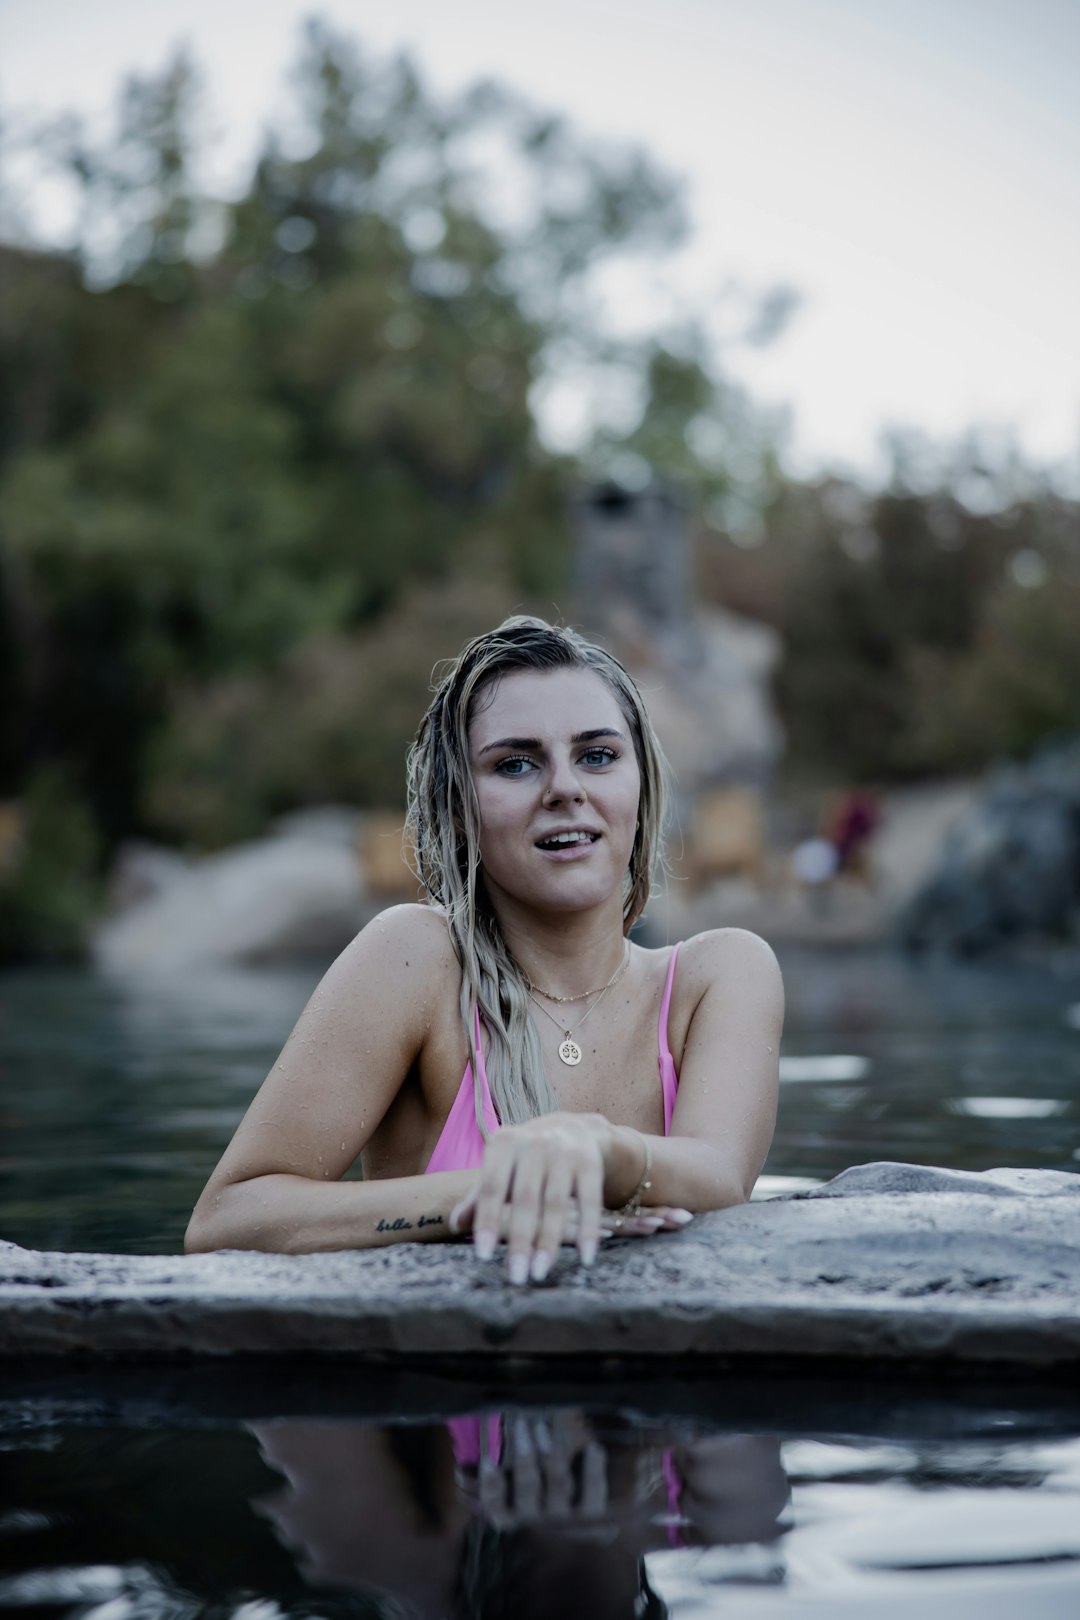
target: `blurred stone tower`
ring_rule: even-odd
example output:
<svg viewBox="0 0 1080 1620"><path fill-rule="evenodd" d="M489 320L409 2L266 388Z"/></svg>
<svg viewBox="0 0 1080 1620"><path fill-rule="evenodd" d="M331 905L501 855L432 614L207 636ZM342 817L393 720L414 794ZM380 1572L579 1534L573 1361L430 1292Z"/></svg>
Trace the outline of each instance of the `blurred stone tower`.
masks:
<svg viewBox="0 0 1080 1620"><path fill-rule="evenodd" d="M630 609L657 632L687 625L689 610L689 540L685 502L672 488L656 483L636 494L610 483L580 492L572 503L576 534L575 583L579 617L586 627L600 634L612 631L619 608Z"/></svg>
<svg viewBox="0 0 1080 1620"><path fill-rule="evenodd" d="M675 863L678 871L698 883L734 871L760 878L764 863L763 792L782 747L782 733L771 698L771 675L779 655L779 639L773 628L712 605L701 606L694 582L688 504L676 490L655 481L638 493L607 484L579 491L570 510L576 540L574 621L615 653L637 679L676 777L682 853Z"/></svg>

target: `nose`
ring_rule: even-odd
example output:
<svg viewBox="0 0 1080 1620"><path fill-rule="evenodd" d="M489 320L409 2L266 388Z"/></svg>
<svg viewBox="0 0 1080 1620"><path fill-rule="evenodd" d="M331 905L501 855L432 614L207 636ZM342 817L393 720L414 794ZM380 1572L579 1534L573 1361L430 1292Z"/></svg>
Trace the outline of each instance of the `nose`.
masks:
<svg viewBox="0 0 1080 1620"><path fill-rule="evenodd" d="M550 773L543 797L544 806L552 806L566 802L583 803L587 797L583 780L575 769L572 760L567 756L553 758Z"/></svg>

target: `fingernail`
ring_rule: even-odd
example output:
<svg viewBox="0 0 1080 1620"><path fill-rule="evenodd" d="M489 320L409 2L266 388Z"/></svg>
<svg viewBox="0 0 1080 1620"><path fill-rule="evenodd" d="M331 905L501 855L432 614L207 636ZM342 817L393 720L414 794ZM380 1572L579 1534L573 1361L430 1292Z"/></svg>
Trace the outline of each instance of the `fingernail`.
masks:
<svg viewBox="0 0 1080 1620"><path fill-rule="evenodd" d="M483 1261L490 1260L494 1254L496 1242L495 1234L488 1231L476 1233L475 1242L475 1249L478 1258Z"/></svg>
<svg viewBox="0 0 1080 1620"><path fill-rule="evenodd" d="M531 1273L532 1280L536 1282L542 1282L549 1273L551 1265L551 1258L549 1254L543 1251L537 1251L532 1264Z"/></svg>
<svg viewBox="0 0 1080 1620"><path fill-rule="evenodd" d="M693 1215L690 1211L683 1209L672 1209L668 1215L668 1219L683 1227L694 1219Z"/></svg>
<svg viewBox="0 0 1080 1620"><path fill-rule="evenodd" d="M595 1261L597 1250L597 1245L596 1241L590 1241L582 1245L581 1254L582 1264L587 1268L591 1267Z"/></svg>
<svg viewBox="0 0 1080 1620"><path fill-rule="evenodd" d="M449 1228L452 1233L457 1233L458 1229L458 1224L464 1205L460 1204L451 1209L448 1219Z"/></svg>
<svg viewBox="0 0 1080 1620"><path fill-rule="evenodd" d="M637 1224L640 1229L650 1231L657 1231L664 1223L662 1218L654 1217L639 1217Z"/></svg>
<svg viewBox="0 0 1080 1620"><path fill-rule="evenodd" d="M514 1254L510 1259L508 1269L510 1284L519 1285L526 1283L529 1269L527 1257L522 1254Z"/></svg>

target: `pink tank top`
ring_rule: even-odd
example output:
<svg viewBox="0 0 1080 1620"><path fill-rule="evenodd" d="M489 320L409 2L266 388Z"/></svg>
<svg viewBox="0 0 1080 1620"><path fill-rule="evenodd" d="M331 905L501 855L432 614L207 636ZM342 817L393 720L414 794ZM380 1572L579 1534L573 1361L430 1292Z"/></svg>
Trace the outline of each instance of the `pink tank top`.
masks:
<svg viewBox="0 0 1080 1620"><path fill-rule="evenodd" d="M476 1120L472 1063L466 1067L459 1089L424 1173L479 1168L483 1160L484 1140ZM669 1135L678 1086L678 1078L668 1043L668 1017L680 942L673 947L666 978L658 1022L658 1058L664 1110L664 1134ZM479 1014L475 1025L482 1110L485 1127L492 1133L499 1128L499 1122L490 1091L483 1060Z"/></svg>

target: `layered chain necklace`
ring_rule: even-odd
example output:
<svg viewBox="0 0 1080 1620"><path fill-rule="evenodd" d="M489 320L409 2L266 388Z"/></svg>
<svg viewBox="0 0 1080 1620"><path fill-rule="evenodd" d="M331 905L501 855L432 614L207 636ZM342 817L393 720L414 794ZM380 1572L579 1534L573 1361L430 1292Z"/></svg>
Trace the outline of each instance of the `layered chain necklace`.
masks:
<svg viewBox="0 0 1080 1620"><path fill-rule="evenodd" d="M629 945L627 941L619 966L604 985L573 996L558 996L542 990L535 986L521 968L522 975L532 1001L563 1033L563 1039L557 1050L561 1062L567 1066L576 1066L581 1062L583 1054L581 1047L573 1037L600 1003L606 994L622 976L629 962ZM537 999L538 995L561 1005L571 1004L585 1000L593 996L597 998L577 1022L576 1026L568 1027Z"/></svg>

